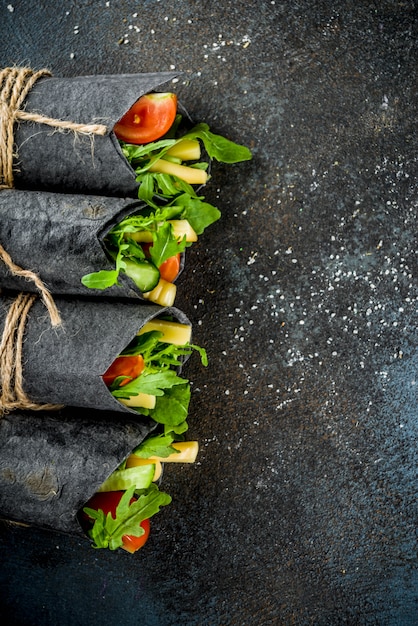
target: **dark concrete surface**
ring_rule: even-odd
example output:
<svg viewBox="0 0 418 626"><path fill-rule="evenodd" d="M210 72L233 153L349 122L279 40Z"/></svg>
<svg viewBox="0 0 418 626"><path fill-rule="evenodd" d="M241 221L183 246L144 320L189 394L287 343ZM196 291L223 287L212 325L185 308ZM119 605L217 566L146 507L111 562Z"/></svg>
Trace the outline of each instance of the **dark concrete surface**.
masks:
<svg viewBox="0 0 418 626"><path fill-rule="evenodd" d="M26 626L103 624L136 626L351 625L411 626L418 623L417 510L418 414L417 408L416 251L417 211L417 5L411 1L224 1L45 1L3 0L0 7L1 63L49 67L55 75L180 70L185 73L173 87L194 118L207 121L212 129L253 148L254 161L236 166L215 166L205 196L222 210L223 216L189 253L187 267L180 278L178 305L194 321L196 341L208 347L210 366L205 372L193 358L186 367L194 385L190 434L202 443L198 464L168 468L163 483L174 502L154 519L152 539L137 556L93 550L85 540L31 529L2 526L0 534L0 597L3 620Z"/></svg>

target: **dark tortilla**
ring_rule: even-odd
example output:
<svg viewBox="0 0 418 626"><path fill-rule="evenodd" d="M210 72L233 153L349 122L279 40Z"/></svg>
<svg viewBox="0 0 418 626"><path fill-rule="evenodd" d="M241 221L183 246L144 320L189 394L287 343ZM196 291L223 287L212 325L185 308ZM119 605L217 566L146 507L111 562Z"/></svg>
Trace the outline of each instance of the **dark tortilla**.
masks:
<svg viewBox="0 0 418 626"><path fill-rule="evenodd" d="M69 533L84 534L77 520L77 512L96 491L103 482L153 429L155 425L144 419L133 419L107 413L73 408L67 408L57 413L14 412L0 419L0 518Z"/></svg>
<svg viewBox="0 0 418 626"><path fill-rule="evenodd" d="M52 293L79 296L93 296L142 297L139 290L130 278L121 273L118 280L121 286L114 286L104 291L90 289L82 285L81 278L86 274L102 270L112 270L115 266L105 251L103 240L108 231L124 217L140 210L144 205L137 201L112 197L53 193L12 189L0 191L0 243L18 266L36 273ZM36 291L35 284L15 276L0 260L0 284L5 288L26 291ZM184 264L184 254L182 254L182 268Z"/></svg>
<svg viewBox="0 0 418 626"><path fill-rule="evenodd" d="M156 73L85 76L70 78L45 77L38 80L30 92L24 104L24 110L28 113L36 113L56 119L86 124L103 124L108 128L105 136L76 134L72 131L57 131L46 125L23 121L16 124L14 135L15 139L16 160L14 170L14 187L29 189L46 189L59 191L136 197L138 187L133 170L123 155L113 130L114 125L140 97L176 77L179 73L164 72Z"/></svg>
<svg viewBox="0 0 418 626"><path fill-rule="evenodd" d="M62 317L62 327L52 327L48 314L42 301L38 299L29 311L23 347L23 388L29 398L37 404L49 403L62 405L123 412L138 415L135 411L123 405L111 395L101 377L114 360L131 341L146 322L160 315L172 315L176 321L190 325L188 318L179 309L142 304L130 301L116 302L99 300L56 298L55 302ZM0 315L1 333L12 298L4 297L0 302Z"/></svg>

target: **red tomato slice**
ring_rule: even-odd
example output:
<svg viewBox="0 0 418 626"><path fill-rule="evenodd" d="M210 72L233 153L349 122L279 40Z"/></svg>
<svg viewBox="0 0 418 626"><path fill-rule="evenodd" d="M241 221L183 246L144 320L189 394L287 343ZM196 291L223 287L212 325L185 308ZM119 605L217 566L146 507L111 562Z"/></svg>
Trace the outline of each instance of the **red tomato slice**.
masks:
<svg viewBox="0 0 418 626"><path fill-rule="evenodd" d="M180 252L178 254L169 258L164 262L163 262L159 268L161 278L171 283L175 280L178 275L180 268Z"/></svg>
<svg viewBox="0 0 418 626"><path fill-rule="evenodd" d="M180 266L181 256L179 252L178 254L173 256L169 258L161 264L158 268L160 272L160 277L168 282L172 283L177 277L180 270ZM143 243L142 247L147 258L150 258L149 248L154 244L150 243Z"/></svg>
<svg viewBox="0 0 418 626"><path fill-rule="evenodd" d="M139 354L134 356L118 356L115 360L102 376L103 379L106 385L109 387L118 376L126 376L128 377L119 384L122 386L137 378L142 372L145 365L143 357Z"/></svg>
<svg viewBox="0 0 418 626"><path fill-rule="evenodd" d="M122 491L115 491L113 492L98 492L87 502L85 506L97 510L102 510L106 516L110 512L114 518L116 509L116 508L124 492ZM133 553L141 548L147 542L150 532L150 523L149 519L145 519L139 525L146 531L139 538L131 535L123 535L122 540L123 544L122 547L129 552ZM83 518L87 523L91 519L83 512ZM135 498L131 498L131 503L137 499Z"/></svg>
<svg viewBox="0 0 418 626"><path fill-rule="evenodd" d="M129 535L125 535L122 537L123 545L124 549L132 554L141 548L147 542L150 532L150 523L149 519L144 519L139 525L145 530L144 534L139 537Z"/></svg>
<svg viewBox="0 0 418 626"><path fill-rule="evenodd" d="M177 109L177 96L172 93L154 93L143 95L115 125L113 130L118 138L126 142L136 144L142 144L152 142L160 138L168 132L175 120Z"/></svg>

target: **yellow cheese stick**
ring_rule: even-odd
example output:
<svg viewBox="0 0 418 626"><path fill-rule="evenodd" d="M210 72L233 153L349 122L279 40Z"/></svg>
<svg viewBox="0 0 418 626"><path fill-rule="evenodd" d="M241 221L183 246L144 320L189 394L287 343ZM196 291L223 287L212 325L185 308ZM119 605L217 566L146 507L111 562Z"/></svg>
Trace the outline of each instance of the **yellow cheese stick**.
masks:
<svg viewBox="0 0 418 626"><path fill-rule="evenodd" d="M171 148L165 154L183 160L199 160L201 156L201 151L199 142L197 140L189 139L183 139L177 143Z"/></svg>
<svg viewBox="0 0 418 626"><path fill-rule="evenodd" d="M199 448L198 441L188 441L184 442L175 442L170 445L179 452L172 453L170 456L165 458L155 455L150 456L148 460L152 460L164 462L194 463L196 459L198 452Z"/></svg>
<svg viewBox="0 0 418 626"><path fill-rule="evenodd" d="M172 225L173 229L173 235L178 239L183 239L184 236L186 236L186 242L194 242L198 240L198 236L190 224L187 219L179 219L177 220L167 220Z"/></svg>
<svg viewBox="0 0 418 626"><path fill-rule="evenodd" d="M149 321L142 327L138 333L140 335L146 332L153 331L159 331L163 333L162 341L176 345L183 345L189 343L191 338L191 326L177 322L173 322L168 320L154 319Z"/></svg>
<svg viewBox="0 0 418 626"><path fill-rule="evenodd" d="M166 220L173 226L173 236L177 239L183 239L185 235L187 242L194 242L198 240L198 236L190 224L187 219L174 219L172 220ZM125 239L132 239L139 243L153 243L153 235L151 231L144 230L140 230L135 232L128 232L124 234Z"/></svg>
<svg viewBox="0 0 418 626"><path fill-rule="evenodd" d="M128 407L135 408L144 408L151 409L155 408L156 400L155 396L143 393L139 393L138 395L132 396L129 398L117 398L121 403Z"/></svg>
<svg viewBox="0 0 418 626"><path fill-rule="evenodd" d="M146 465L151 463L155 463L158 469L158 464L165 463L194 463L196 460L199 448L198 441L187 441L183 442L175 442L170 445L178 451L173 453L166 457L162 457L155 455L153 455L146 459L133 454L129 455L126 461L126 468L130 467Z"/></svg>
<svg viewBox="0 0 418 626"><path fill-rule="evenodd" d="M169 307L173 306L175 300L177 288L175 284L169 282L162 278L160 278L158 283L156 287L150 291L146 292L142 294L144 298L150 300L156 304L165 307Z"/></svg>
<svg viewBox="0 0 418 626"><path fill-rule="evenodd" d="M162 158L154 162L149 168L150 172L160 173L173 175L192 185L195 184L204 184L208 181L208 176L205 170L204 170L182 165L165 160Z"/></svg>
<svg viewBox="0 0 418 626"><path fill-rule="evenodd" d="M162 465L160 461L141 458L134 455L130 455L126 461L126 468L129 468L139 466L154 464L155 466L155 470L153 480L154 482L160 478L162 471Z"/></svg>

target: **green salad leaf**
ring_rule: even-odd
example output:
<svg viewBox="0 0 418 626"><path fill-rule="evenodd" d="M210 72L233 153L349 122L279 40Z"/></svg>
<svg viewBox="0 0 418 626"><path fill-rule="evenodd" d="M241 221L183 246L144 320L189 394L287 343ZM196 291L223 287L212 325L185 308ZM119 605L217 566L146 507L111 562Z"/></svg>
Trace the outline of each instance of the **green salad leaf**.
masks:
<svg viewBox="0 0 418 626"><path fill-rule="evenodd" d="M136 336L121 354L125 356L141 355L144 360L144 368L139 377L121 386L119 385L127 378L122 376L115 379L110 387L111 394L117 398L128 398L143 393L156 396L156 404L153 409L139 408L134 410L144 415L148 415L158 423L164 425L164 432L167 436L170 432L180 435L188 429L187 418L191 394L190 384L187 380L179 376L173 368L180 367L184 358L195 351L199 354L203 366L209 365L206 350L194 344L176 345L162 341L163 333L155 330L146 332Z"/></svg>
<svg viewBox="0 0 418 626"><path fill-rule="evenodd" d="M154 409L147 409L148 415L155 421L163 425L165 434L172 432L179 435L187 431L188 427L187 421L191 392L189 383L169 388L164 394L156 399L156 405Z"/></svg>
<svg viewBox="0 0 418 626"><path fill-rule="evenodd" d="M170 434L161 434L153 436L149 436L133 450L132 454L139 457L147 459L152 456L156 456L164 458L168 457L174 453L179 453L179 451L171 445L175 440L173 434L169 433Z"/></svg>
<svg viewBox="0 0 418 626"><path fill-rule="evenodd" d="M112 395L118 398L127 398L143 393L156 396L163 396L165 392L174 386L184 384L185 380L177 375L174 370L167 370L153 373L148 371L146 367L139 377L121 387L113 390Z"/></svg>
<svg viewBox="0 0 418 626"><path fill-rule="evenodd" d="M138 215L127 218L112 231L105 240L108 250L115 260L115 270L103 270L85 275L80 279L83 285L90 288L103 290L118 284L120 272L127 271L127 260L136 263L147 258L142 247L129 237L129 233L147 230L152 234L153 245L149 248L150 258L149 262L156 268L169 258L184 251L187 245L185 238L181 239L175 237L172 225L168 222L160 221L161 211L158 215L148 216L142 216ZM179 213L179 209L174 209L170 211L165 211L165 215L175 215Z"/></svg>
<svg viewBox="0 0 418 626"><path fill-rule="evenodd" d="M130 245L127 243L120 242L115 257L115 270L103 270L85 275L82 277L81 281L83 285L89 288L102 290L118 284L119 273L125 269L126 265L124 258Z"/></svg>
<svg viewBox="0 0 418 626"><path fill-rule="evenodd" d="M201 361L204 366L208 366L208 360L206 350L198 345L188 343L183 345L172 344L162 341L163 333L156 330L138 334L123 351L121 354L125 356L142 355L146 367L155 371L159 371L174 366L176 367L181 365L183 356L189 356L193 351L197 351L201 357Z"/></svg>
<svg viewBox="0 0 418 626"><path fill-rule="evenodd" d="M212 205L206 202L204 202L202 197L193 196L187 193L183 193L176 198L176 206L181 210L179 213L180 219L186 219L190 224L198 236L201 235L207 227L218 220L221 216L220 211Z"/></svg>
<svg viewBox="0 0 418 626"><path fill-rule="evenodd" d="M238 163L252 159L252 153L247 147L236 143L218 134L211 132L207 123L200 123L176 139L163 139L150 143L138 146L120 142L122 151L124 155L136 171L138 175L149 169L158 159L163 158L166 152L175 145L185 139L197 139L201 140L209 157L223 163L230 164Z"/></svg>
<svg viewBox="0 0 418 626"><path fill-rule="evenodd" d="M190 139L199 139L203 142L206 151L210 157L220 162L230 164L236 163L252 159L252 152L246 147L233 142L220 135L212 133L206 123L199 123L182 137Z"/></svg>
<svg viewBox="0 0 418 626"><path fill-rule="evenodd" d="M162 224L158 230L153 233L153 244L149 250L151 257L151 259L156 267L158 267L167 259L178 254L179 250L183 250L185 248L186 238L178 239L173 236L173 226L167 222Z"/></svg>
<svg viewBox="0 0 418 626"><path fill-rule="evenodd" d="M108 548L113 551L122 546L122 539L123 535L140 536L144 533L140 523L158 513L161 507L167 505L171 502L171 498L167 493L159 491L157 485L153 484L141 494L136 501L129 503L135 491L134 485L127 489L123 495L115 511L115 518L109 512L106 516L101 509L97 510L87 507L82 510L90 517L95 520L92 529L88 531L88 535L92 539L94 548Z"/></svg>

